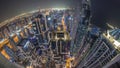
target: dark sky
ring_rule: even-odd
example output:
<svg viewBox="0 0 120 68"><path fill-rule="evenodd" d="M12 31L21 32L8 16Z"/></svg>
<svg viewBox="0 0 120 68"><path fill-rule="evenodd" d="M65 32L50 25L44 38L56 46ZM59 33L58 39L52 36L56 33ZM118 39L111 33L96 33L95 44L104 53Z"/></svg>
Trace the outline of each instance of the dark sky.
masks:
<svg viewBox="0 0 120 68"><path fill-rule="evenodd" d="M77 0L0 0L0 22L5 20L6 19L10 18L17 15L21 13L30 11L41 8L49 8L54 7L52 8L61 7L68 7L72 5L74 5Z"/></svg>
<svg viewBox="0 0 120 68"><path fill-rule="evenodd" d="M103 28L107 27L105 25L105 23L108 23L114 26L120 27L120 0L91 0L92 15L92 18L91 23L97 24L96 25L101 27Z"/></svg>
<svg viewBox="0 0 120 68"><path fill-rule="evenodd" d="M1 22L7 19L15 16L21 14L21 13L30 11L41 8L46 8L65 7L74 6L77 4L75 3L80 3L81 0L0 0L0 22ZM106 22L116 26L120 26L120 20L119 22L120 18L120 0L91 0L91 6L92 18L91 23L95 24L99 26L104 26Z"/></svg>

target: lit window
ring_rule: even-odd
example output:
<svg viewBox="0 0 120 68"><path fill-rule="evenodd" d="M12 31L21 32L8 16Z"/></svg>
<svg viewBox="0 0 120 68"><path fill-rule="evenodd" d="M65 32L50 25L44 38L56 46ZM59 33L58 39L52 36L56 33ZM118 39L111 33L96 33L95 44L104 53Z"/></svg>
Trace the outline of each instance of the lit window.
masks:
<svg viewBox="0 0 120 68"><path fill-rule="evenodd" d="M16 35L13 39L15 43L18 43L19 41L18 35L17 37Z"/></svg>

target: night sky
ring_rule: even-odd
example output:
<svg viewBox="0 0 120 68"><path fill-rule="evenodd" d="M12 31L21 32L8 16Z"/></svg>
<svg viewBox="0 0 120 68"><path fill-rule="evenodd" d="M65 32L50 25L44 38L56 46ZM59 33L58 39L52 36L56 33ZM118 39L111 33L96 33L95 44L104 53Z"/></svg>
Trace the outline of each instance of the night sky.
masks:
<svg viewBox="0 0 120 68"><path fill-rule="evenodd" d="M63 7L68 7L75 6L77 2L78 3L82 2L80 1L82 0L0 0L0 22L1 22L9 18L11 18L24 12L28 12L36 9L43 8L50 8L54 7L52 8ZM120 23L119 19L120 21L120 0L91 0L91 6L92 10L91 8L92 16L91 23L98 25L96 26L100 26L100 27L105 25L105 23L110 23L114 25L114 26L118 26L118 27L120 26L119 21Z"/></svg>
<svg viewBox="0 0 120 68"><path fill-rule="evenodd" d="M62 7L62 8L71 6L75 6L73 5L75 4L77 0L0 0L0 22L1 22L7 19L15 16L24 12L27 12L35 10L41 8L58 8L56 7L60 8Z"/></svg>
<svg viewBox="0 0 120 68"><path fill-rule="evenodd" d="M114 26L119 27L120 27L120 0L91 0L91 6L92 10L91 8L92 12L91 10L92 14L92 18L91 23L92 23L100 27L105 28L106 28L105 24L108 23Z"/></svg>

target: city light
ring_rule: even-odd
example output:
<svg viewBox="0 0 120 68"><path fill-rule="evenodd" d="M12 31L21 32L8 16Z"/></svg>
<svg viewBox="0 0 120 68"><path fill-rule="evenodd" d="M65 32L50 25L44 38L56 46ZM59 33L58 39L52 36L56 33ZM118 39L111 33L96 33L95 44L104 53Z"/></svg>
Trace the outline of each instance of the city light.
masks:
<svg viewBox="0 0 120 68"><path fill-rule="evenodd" d="M51 8L54 10L59 10L57 11L69 9L67 8Z"/></svg>
<svg viewBox="0 0 120 68"><path fill-rule="evenodd" d="M50 21L51 19L49 16L48 20Z"/></svg>
<svg viewBox="0 0 120 68"><path fill-rule="evenodd" d="M116 44L114 45L118 48L120 48L120 42L118 42L118 41L114 39L114 43L112 44Z"/></svg>
<svg viewBox="0 0 120 68"><path fill-rule="evenodd" d="M39 8L44 8L42 9L35 10L28 12L23 12L31 9L22 10L20 9L22 13L16 16L1 23L0 24L0 58L4 56L4 60L1 61L7 60L7 62L11 63L16 67L11 67L14 68L99 68L114 68L113 65L119 66L119 64L120 58L114 59L119 55L120 57L120 29L113 26L105 22L109 22L108 20L102 19L95 19L98 18L102 18L102 16L108 17L112 19L112 15L109 17L109 13L104 15L101 15L105 13L103 12L99 14L95 13L96 14L101 16L99 17L92 15L94 14L93 9L96 10L95 8L91 9L93 5L91 4L92 0L85 0L79 1L82 3L78 4L77 1L74 3L72 3L76 0L70 1L68 0L70 3L66 3L66 5L73 4L73 6L68 6L71 8L53 8L56 7L61 7L65 5L58 6L60 5L55 3L57 2L56 1L45 1L43 0L43 2L47 3L47 4L42 3L41 5L46 5L49 3L52 2L54 7L52 8L48 8L45 6L37 6L32 9ZM0 62L0 67L3 63L4 65L3 67L8 65L8 68L11 68L8 64L5 64L4 63ZM33 4L31 1L32 6L39 4L42 2L42 0L38 2L39 3ZM105 27L106 28L102 28L96 25L101 25L102 23L106 23L101 27ZM21 5L26 4L26 6L24 7L22 5L22 9L23 8L28 7L27 4L29 3L24 3ZM64 3L66 1L65 0L62 2ZM99 24L94 24L96 22ZM59 3L60 3L61 0L59 0ZM17 4L20 5L22 4ZM10 11L9 14L11 13ZM107 28L109 27L110 29Z"/></svg>

